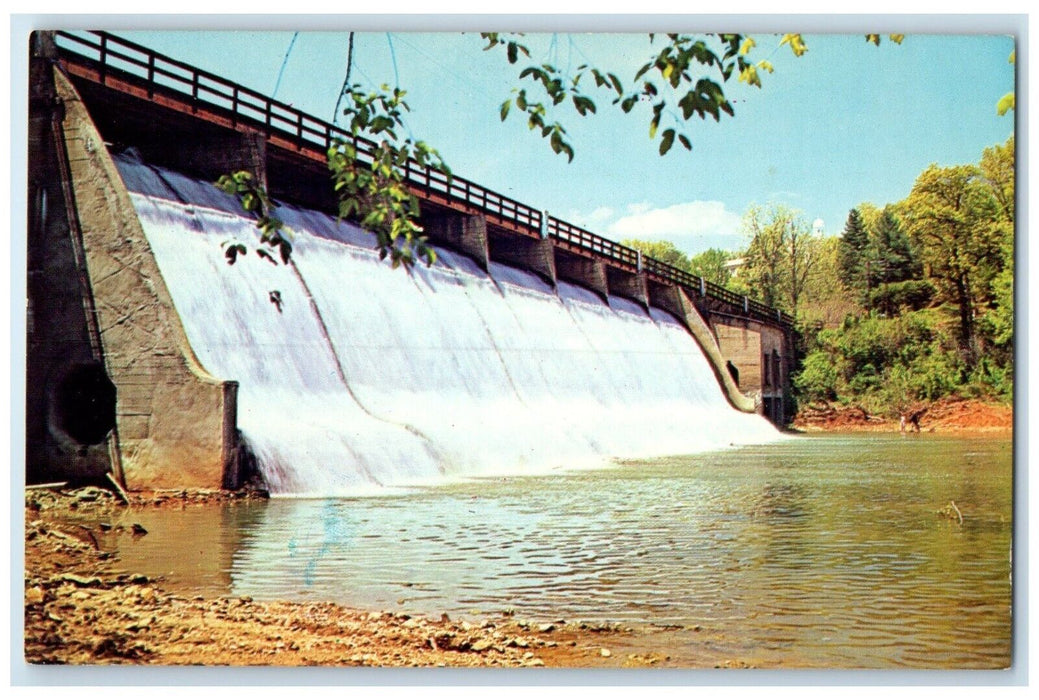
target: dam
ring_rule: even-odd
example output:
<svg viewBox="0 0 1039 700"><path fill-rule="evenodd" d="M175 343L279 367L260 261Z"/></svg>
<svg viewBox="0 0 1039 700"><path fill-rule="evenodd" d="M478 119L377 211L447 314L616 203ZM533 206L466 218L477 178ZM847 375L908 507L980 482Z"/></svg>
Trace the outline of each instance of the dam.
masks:
<svg viewBox="0 0 1039 700"><path fill-rule="evenodd" d="M93 478L110 471L129 488L237 487L253 479L277 494L357 494L476 476L524 474L601 465L610 460L692 453L778 439L784 394L792 350L790 318L650 259L518 203L500 201L486 212L472 208L476 187L463 182L464 196L429 191L423 200L424 224L438 251L435 265L395 271L377 258L374 236L329 214L301 161L290 170L272 132L215 136L192 121L195 142L147 135L145 109L169 109L169 98L153 87L134 117L107 111L89 62L78 64L50 47L32 64L30 146L39 154L31 179L27 476L31 480ZM256 230L235 199L215 188L211 172L252 165L281 203L277 212L292 234L293 258L284 266L248 254L229 266L222 252L230 242L255 246ZM99 71L102 88L116 72Z"/></svg>

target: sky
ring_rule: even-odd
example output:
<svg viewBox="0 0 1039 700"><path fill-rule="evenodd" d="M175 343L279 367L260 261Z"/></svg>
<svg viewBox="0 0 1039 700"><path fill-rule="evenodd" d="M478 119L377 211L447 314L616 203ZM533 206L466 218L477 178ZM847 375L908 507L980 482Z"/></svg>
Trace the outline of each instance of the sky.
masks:
<svg viewBox="0 0 1039 700"><path fill-rule="evenodd" d="M355 33L351 80L371 89L383 84L407 89L409 133L436 147L456 174L607 237L670 240L691 255L713 246L736 251L748 243L740 222L749 207L780 204L796 210L823 235L839 235L851 208L867 201L880 206L906 198L917 176L932 162L942 166L978 162L984 148L1005 142L1014 131L1014 116L997 116L995 103L1014 87L1013 38L1002 33L966 34L962 23L951 33L908 33L900 46L884 37L879 47L865 41L864 31L804 35L809 50L799 59L774 34L747 27L724 27L753 34L757 43L750 57L774 64L759 90L731 80L724 87L735 108L735 118L702 121L696 117L684 126L694 145L690 153L678 145L662 158L648 135L649 109L641 105L625 116L606 92L594 93L599 113L583 119L571 109L558 113L577 152L570 164L514 114L503 123L498 108L517 85L521 63L510 67L501 51L486 51L478 33L393 31L392 20L386 30ZM286 20L284 31L116 31L121 35L164 54L260 91L331 122L347 66L348 31L298 31ZM643 62L663 45L644 34L571 32L527 33L532 62L549 62L566 71L588 62L629 79ZM944 26L936 20L925 29L942 32ZM662 128L679 124L667 116Z"/></svg>

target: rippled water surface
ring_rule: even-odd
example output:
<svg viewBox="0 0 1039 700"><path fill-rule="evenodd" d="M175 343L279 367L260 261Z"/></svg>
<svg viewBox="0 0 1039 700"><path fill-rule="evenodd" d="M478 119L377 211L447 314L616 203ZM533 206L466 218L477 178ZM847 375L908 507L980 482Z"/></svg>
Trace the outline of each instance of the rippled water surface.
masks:
<svg viewBox="0 0 1039 700"><path fill-rule="evenodd" d="M656 630L674 658L692 665L734 657L762 666L963 668L1004 667L1009 663L1011 628L1012 453L1010 440L885 436L804 437L777 445L622 465L606 470L472 482L383 497L330 500L277 499L267 504L136 514L151 533L145 538L119 540L121 558L128 567L167 576L173 585L265 599L321 599L361 607L460 616L511 611L524 618L619 621ZM964 521L937 512L954 500Z"/></svg>

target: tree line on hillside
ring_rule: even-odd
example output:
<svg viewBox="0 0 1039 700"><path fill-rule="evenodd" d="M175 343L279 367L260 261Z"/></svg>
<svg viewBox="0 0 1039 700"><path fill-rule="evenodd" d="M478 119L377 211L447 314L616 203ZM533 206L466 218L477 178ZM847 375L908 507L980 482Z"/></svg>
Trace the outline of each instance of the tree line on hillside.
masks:
<svg viewBox="0 0 1039 700"><path fill-rule="evenodd" d="M749 208L742 226L749 243L745 249L736 251L709 250L689 258L668 242L624 241L650 255L794 315L802 336L801 363L792 380L800 405L824 402L857 406L872 414L896 416L948 395L1010 401L1013 395L1014 361L1014 137L985 151L977 164L942 167L931 165L919 175L906 199L880 207L866 202L851 210L840 237L817 237L801 214L781 205Z"/></svg>

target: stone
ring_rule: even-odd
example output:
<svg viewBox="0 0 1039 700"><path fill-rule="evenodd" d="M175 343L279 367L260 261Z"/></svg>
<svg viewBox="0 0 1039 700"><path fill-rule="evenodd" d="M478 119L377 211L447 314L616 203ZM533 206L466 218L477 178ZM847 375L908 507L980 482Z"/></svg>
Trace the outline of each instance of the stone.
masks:
<svg viewBox="0 0 1039 700"><path fill-rule="evenodd" d="M61 580L67 582L72 583L79 587L96 587L101 585L101 579L97 577L85 577L69 573L61 576Z"/></svg>
<svg viewBox="0 0 1039 700"><path fill-rule="evenodd" d="M609 649L605 648L601 648L600 651L600 655L603 657L611 657L612 653Z"/></svg>
<svg viewBox="0 0 1039 700"><path fill-rule="evenodd" d="M44 592L42 588L38 586L36 586L26 590L25 595L25 603L28 605L35 605L43 602L44 598Z"/></svg>

